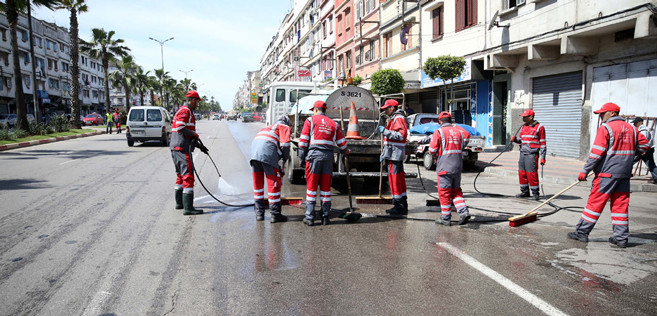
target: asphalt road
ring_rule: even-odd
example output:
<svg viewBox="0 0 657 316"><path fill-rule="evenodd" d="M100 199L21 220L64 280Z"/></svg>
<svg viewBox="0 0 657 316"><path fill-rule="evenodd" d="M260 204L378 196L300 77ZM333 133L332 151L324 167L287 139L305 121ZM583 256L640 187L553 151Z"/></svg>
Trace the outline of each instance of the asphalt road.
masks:
<svg viewBox="0 0 657 316"><path fill-rule="evenodd" d="M168 148L148 143L128 147L123 133L84 138L0 152L0 315L211 315L238 314L479 315L590 314L657 315L657 199L654 193L633 193L630 206L631 235L629 248L620 250L606 241L612 230L607 208L587 244L565 239L579 217L579 210L565 210L520 227L510 228L503 218L525 212L537 205L531 201L480 196L471 187L475 172L464 173L463 182L466 201L472 208L473 222L465 226L442 227L431 221L439 216L439 207L425 207L426 192L435 192L435 173L422 171L424 188L418 179L408 181L411 211L408 221L371 216L384 213L388 205L359 205L359 212L370 214L353 225L335 218L330 226L307 227L300 222L303 211L300 207L284 207L292 221L285 223L256 222L251 208L224 207L207 195L197 181L196 206L206 210L206 214L187 218L173 208L174 171ZM251 177L247 159L252 138L263 124L202 120L197 128L224 178L221 182L208 157L196 152L196 166L206 187L224 202L239 204L251 202ZM516 180L483 175L476 186L487 193L516 194ZM560 206L584 206L589 188L579 184L559 200ZM337 209L348 207L346 192L334 190L333 206ZM306 187L284 184L283 196L303 196ZM354 180L356 193L373 192L371 185ZM560 186L546 185L548 195L560 191ZM407 171L417 171L414 164L406 164Z"/></svg>

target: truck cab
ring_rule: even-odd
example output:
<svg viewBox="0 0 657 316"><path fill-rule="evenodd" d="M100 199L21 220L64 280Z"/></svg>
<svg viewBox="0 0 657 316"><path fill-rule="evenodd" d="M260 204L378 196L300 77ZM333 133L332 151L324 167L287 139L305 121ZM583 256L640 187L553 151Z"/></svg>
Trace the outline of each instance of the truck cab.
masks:
<svg viewBox="0 0 657 316"><path fill-rule="evenodd" d="M270 125L281 115L289 113L293 105L302 97L311 93L315 86L313 82L274 82L267 88L267 96L264 98L268 101L268 105L265 116L266 117L265 121L266 125Z"/></svg>

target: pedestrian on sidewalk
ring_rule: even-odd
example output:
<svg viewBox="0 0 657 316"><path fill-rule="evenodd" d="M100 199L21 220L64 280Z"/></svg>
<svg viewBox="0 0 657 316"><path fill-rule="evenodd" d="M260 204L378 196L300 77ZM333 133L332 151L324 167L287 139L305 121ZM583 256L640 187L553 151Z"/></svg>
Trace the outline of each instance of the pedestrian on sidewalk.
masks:
<svg viewBox="0 0 657 316"><path fill-rule="evenodd" d="M538 172L539 154L540 156L540 164L543 165L546 163L546 137L545 128L539 122L534 120L535 113L532 109L527 109L521 114L524 124L520 130L520 137L513 136L510 141L520 144L519 168L518 172L520 188L521 193L516 195L516 197L530 197L530 189L534 200L538 201L540 197L540 192Z"/></svg>
<svg viewBox="0 0 657 316"><path fill-rule="evenodd" d="M613 103L607 103L594 113L599 115L603 125L598 128L594 142L588 159L578 177L579 181L585 181L589 172L593 171L595 175L592 184L592 188L585 208L575 228L576 230L567 234L568 238L578 240L582 242L588 242L588 236L598 220L608 200L610 200L611 216L613 231L613 236L609 238L609 242L623 248L627 247L629 234L629 225L628 208L630 196L630 178L632 174L633 157L637 151L644 152L648 150L648 141L643 134L639 133L637 128L628 123L619 115L620 107Z"/></svg>
<svg viewBox="0 0 657 316"><path fill-rule="evenodd" d="M112 133L113 121L112 113L109 110L106 114L106 134L110 134Z"/></svg>
<svg viewBox="0 0 657 316"><path fill-rule="evenodd" d="M287 115L281 115L273 125L262 128L258 133L252 143L250 164L252 168L253 186L255 203L254 208L257 221L263 221L265 212L264 193L264 183L266 178L267 186L268 200L271 218L271 223L282 222L287 221L287 217L281 214L281 189L282 183L281 178L285 166L285 162L289 159L290 145L290 121ZM283 160L282 167L279 167L279 160Z"/></svg>
<svg viewBox="0 0 657 316"><path fill-rule="evenodd" d="M192 153L195 148L199 148L203 153L208 154L208 149L199 142L199 136L195 131L195 118L193 112L198 106L201 99L199 95L196 91L192 90L186 93L186 101L184 105L180 107L174 116L172 127L172 134L170 144L171 153L176 173L175 195L176 209L183 209L183 215L194 215L203 214L203 210L194 208L193 206L194 196L194 183L195 181L193 167Z"/></svg>
<svg viewBox="0 0 657 316"><path fill-rule="evenodd" d="M649 150L642 154L638 154L635 159L635 161L642 160L646 165L652 177L651 183L657 184L657 166L654 160L654 137L648 129L644 124L644 120L640 117L636 117L632 122L634 126L638 128L639 133L643 134L648 141Z"/></svg>
<svg viewBox="0 0 657 316"><path fill-rule="evenodd" d="M115 126L117 130L117 134L120 134L121 132L121 119L120 114L118 110L118 108L115 108L112 116L114 123L115 121Z"/></svg>
<svg viewBox="0 0 657 316"><path fill-rule="evenodd" d="M383 150L380 157L381 164L385 159L388 169L388 178L394 206L385 212L391 215L407 215L408 211L407 195L406 190L405 173L403 167L403 163L406 154L405 150L408 131L404 111L399 109L399 105L397 101L393 99L388 99L380 109L384 114L390 118L386 126L379 126L379 131L384 138Z"/></svg>
<svg viewBox="0 0 657 316"><path fill-rule="evenodd" d="M305 172L307 185L306 207L305 216L302 222L309 226L314 226L314 209L316 204L317 190L318 184L320 188L320 194L322 217L322 225L329 225L329 212L331 208L331 191L333 164L334 147L338 147L343 154L348 154L347 143L341 131L337 127L336 122L325 115L327 107L325 101L317 100L311 109L314 115L308 118L304 123L299 142L299 159L301 167L305 168Z"/></svg>
<svg viewBox="0 0 657 316"><path fill-rule="evenodd" d="M463 167L463 150L467 145L469 141L469 133L456 125L451 123L452 119L450 112L440 112L439 117L440 127L434 131L431 137L429 151L433 155L437 155L437 163L436 168L438 179L438 188L439 200L441 207L441 217L435 222L446 226L451 226L451 214L452 204L455 206L459 215L459 225L464 225L469 221L470 217L468 208L463 197L461 186L461 179Z"/></svg>

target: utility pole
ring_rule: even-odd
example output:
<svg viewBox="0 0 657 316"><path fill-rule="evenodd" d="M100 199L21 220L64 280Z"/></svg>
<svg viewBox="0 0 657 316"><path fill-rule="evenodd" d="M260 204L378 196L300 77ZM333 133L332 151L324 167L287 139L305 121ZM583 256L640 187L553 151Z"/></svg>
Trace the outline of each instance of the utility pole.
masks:
<svg viewBox="0 0 657 316"><path fill-rule="evenodd" d="M165 73L164 69L163 50L163 46L166 42L174 39L174 37L164 40L158 40L151 37L148 38L160 44L161 48L162 77L161 80L161 87L160 91L161 93L160 97L161 101L161 105L164 105L164 95L163 91L164 87L164 79ZM167 110L168 108L168 101L167 103Z"/></svg>

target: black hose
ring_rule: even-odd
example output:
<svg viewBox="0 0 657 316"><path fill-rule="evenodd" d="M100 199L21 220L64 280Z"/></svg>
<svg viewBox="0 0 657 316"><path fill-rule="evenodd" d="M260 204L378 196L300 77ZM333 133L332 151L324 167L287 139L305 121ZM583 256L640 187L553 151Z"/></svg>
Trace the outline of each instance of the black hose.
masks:
<svg viewBox="0 0 657 316"><path fill-rule="evenodd" d="M222 204L229 207L248 207L253 206L256 204L255 203L239 205L235 205L223 202L213 195L206 187L202 181L197 171L193 162L193 158L192 160L190 156L190 161L195 174L198 180L201 185L205 190L213 199ZM208 157L209 157L217 172L220 178L221 178L221 174L219 172L218 168L213 160L209 154L210 153L206 153ZM205 147L200 139L197 139L201 146ZM193 144L190 144L190 148L189 149L192 149ZM187 151L191 154L191 150Z"/></svg>

